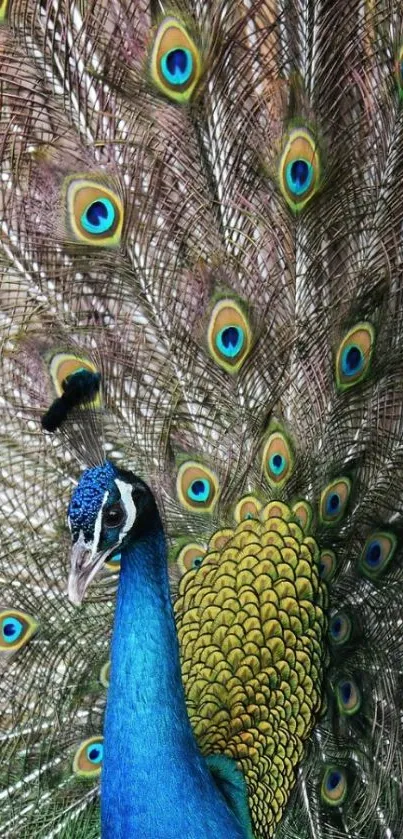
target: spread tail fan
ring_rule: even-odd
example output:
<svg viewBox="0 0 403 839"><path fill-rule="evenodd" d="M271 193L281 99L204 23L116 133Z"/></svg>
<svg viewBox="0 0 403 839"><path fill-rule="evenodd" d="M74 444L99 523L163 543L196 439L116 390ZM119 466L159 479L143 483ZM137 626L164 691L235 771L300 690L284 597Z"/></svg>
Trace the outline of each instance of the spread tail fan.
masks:
<svg viewBox="0 0 403 839"><path fill-rule="evenodd" d="M0 707L0 824L3 837L191 839L399 839L403 834L402 630L403 592L403 209L403 12L390 0L206 0L113 0L4 0L0 5L0 343L0 666L3 680Z"/></svg>

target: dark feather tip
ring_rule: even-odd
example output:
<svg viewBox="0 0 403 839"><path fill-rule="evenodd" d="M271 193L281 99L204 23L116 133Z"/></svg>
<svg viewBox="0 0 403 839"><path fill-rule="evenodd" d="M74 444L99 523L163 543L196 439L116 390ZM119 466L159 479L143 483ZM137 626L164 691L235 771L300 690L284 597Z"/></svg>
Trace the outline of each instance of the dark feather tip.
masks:
<svg viewBox="0 0 403 839"><path fill-rule="evenodd" d="M47 412L42 416L41 421L42 426L46 431L53 432L57 430L65 420L72 409L79 406L92 401L95 398L99 391L101 380L101 375L83 368L72 374L63 384L64 390L62 396L54 400Z"/></svg>
<svg viewBox="0 0 403 839"><path fill-rule="evenodd" d="M100 373L95 373L83 368L70 375L63 385L64 392L61 398L65 403L67 408L72 408L93 400L99 392L101 377Z"/></svg>

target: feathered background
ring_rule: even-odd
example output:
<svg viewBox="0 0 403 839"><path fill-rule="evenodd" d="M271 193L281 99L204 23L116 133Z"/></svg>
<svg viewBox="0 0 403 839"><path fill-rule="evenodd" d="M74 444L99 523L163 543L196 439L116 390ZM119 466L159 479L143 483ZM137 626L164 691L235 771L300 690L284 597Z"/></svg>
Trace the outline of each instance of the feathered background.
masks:
<svg viewBox="0 0 403 839"><path fill-rule="evenodd" d="M0 267L1 411L0 610L19 610L33 619L29 643L2 657L0 822L3 837L98 837L97 780L78 778L71 765L81 742L101 734L116 572L107 567L78 611L66 600L69 536L65 520L69 497L83 467L101 462L105 455L147 480L156 496L168 535L174 592L181 572L175 560L188 542L205 546L216 529L231 526L234 505L245 495L291 502L327 556L331 621L347 614L353 627L345 645L330 644L324 703L297 774L297 784L278 825L275 837L398 839L403 834L402 781L402 697L403 300L402 205L403 147L403 11L392 0L184 0L171 4L142 0L4 0L0 7ZM153 64L161 23L170 16L184 28L197 57L196 83L181 99L165 90ZM102 374L101 390L90 411L75 410L55 436L41 429L41 419L77 364ZM184 504L177 481L181 465L191 459L215 474L217 503L205 515ZM75 203L77 191L84 188L112 199L116 225L102 241L79 227ZM286 483L275 484L262 465L262 452L273 429L284 435L292 468ZM349 792L336 808L323 801L320 783L325 767L343 765ZM342 478L349 484L344 517L329 527L321 513L325 491ZM363 564L370 534L386 532L392 541L380 574L367 574ZM309 156L313 182L305 195L293 193L285 175L290 159ZM226 322L242 326L243 350L230 360L217 350L216 335ZM365 356L364 374L348 382L342 370L342 350L353 337ZM340 675L353 681L361 698L358 714L341 713L335 697Z"/></svg>

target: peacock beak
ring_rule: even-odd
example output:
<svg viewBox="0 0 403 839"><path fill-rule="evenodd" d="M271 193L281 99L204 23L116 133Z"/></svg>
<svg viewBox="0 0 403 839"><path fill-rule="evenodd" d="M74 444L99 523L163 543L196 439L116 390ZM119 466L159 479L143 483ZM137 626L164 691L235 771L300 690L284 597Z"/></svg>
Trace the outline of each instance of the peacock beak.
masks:
<svg viewBox="0 0 403 839"><path fill-rule="evenodd" d="M104 552L94 551L87 543L80 539L72 546L71 557L71 566L68 581L67 593L70 601L73 605L80 605L84 597L87 588L105 561L109 552Z"/></svg>

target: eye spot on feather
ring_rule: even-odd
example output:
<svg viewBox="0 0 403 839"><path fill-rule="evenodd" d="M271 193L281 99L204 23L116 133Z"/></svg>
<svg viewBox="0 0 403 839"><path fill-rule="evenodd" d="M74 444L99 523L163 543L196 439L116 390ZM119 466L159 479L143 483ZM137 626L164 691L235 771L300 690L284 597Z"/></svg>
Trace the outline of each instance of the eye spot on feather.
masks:
<svg viewBox="0 0 403 839"><path fill-rule="evenodd" d="M225 327L218 333L216 341L218 350L225 356L228 358L233 358L239 355L244 343L245 338L244 333L241 327L232 325L230 325Z"/></svg>
<svg viewBox="0 0 403 839"><path fill-rule="evenodd" d="M91 233L95 235L107 233L112 229L115 221L116 214L116 210L109 198L99 198L87 205L81 217L81 223L86 232Z"/></svg>
<svg viewBox="0 0 403 839"><path fill-rule="evenodd" d="M386 532L375 532L369 536L365 544L359 563L359 568L363 575L371 579L376 579L383 573L389 564L393 557L397 546L397 539L393 533L384 531Z"/></svg>
<svg viewBox="0 0 403 839"><path fill-rule="evenodd" d="M338 478L330 484L322 491L320 500L319 509L320 517L322 524L331 525L338 523L344 514L349 500L351 489L351 481L347 478Z"/></svg>
<svg viewBox="0 0 403 839"><path fill-rule="evenodd" d="M185 26L176 17L167 17L160 25L156 31L150 55L150 78L160 91L173 101L182 104L189 102L200 80L202 69L202 62L200 52L194 41L190 36Z"/></svg>
<svg viewBox="0 0 403 839"><path fill-rule="evenodd" d="M237 504L234 511L234 518L237 523L249 519L255 519L259 520L260 512L262 508L261 502L253 495L249 495L242 498Z"/></svg>
<svg viewBox="0 0 403 839"><path fill-rule="evenodd" d="M299 523L304 532L308 532L311 526L313 518L313 511L311 505L305 500L300 500L295 503L292 508L293 512Z"/></svg>
<svg viewBox="0 0 403 839"><path fill-rule="evenodd" d="M326 582L330 582L334 577L336 572L337 566L337 560L336 556L334 552L330 550L326 550L321 552L319 563L319 572L321 579Z"/></svg>
<svg viewBox="0 0 403 839"><path fill-rule="evenodd" d="M345 643L350 639L352 630L352 625L350 617L344 613L338 613L331 618L329 626L329 636L332 643L336 645L341 645Z"/></svg>
<svg viewBox="0 0 403 839"><path fill-rule="evenodd" d="M12 609L0 611L0 651L5 651L9 652L18 650L30 640L37 630L38 624L31 616L19 610Z"/></svg>
<svg viewBox="0 0 403 839"><path fill-rule="evenodd" d="M211 512L215 505L218 495L218 482L216 477L211 470L197 462L190 461L183 463L178 472L177 481L177 491L180 502L188 509L201 512Z"/></svg>
<svg viewBox="0 0 403 839"><path fill-rule="evenodd" d="M103 737L92 737L83 742L78 749L74 757L73 764L73 772L80 777L94 778L100 775L104 752Z"/></svg>
<svg viewBox="0 0 403 839"><path fill-rule="evenodd" d="M292 472L294 464L294 458L289 441L285 434L279 431L274 431L269 437L264 447L262 462L263 470L266 478L271 485L279 488L284 485Z"/></svg>
<svg viewBox="0 0 403 839"><path fill-rule="evenodd" d="M104 563L106 568L110 571L115 573L120 571L121 563L121 554L122 553L118 552L109 557L107 561Z"/></svg>
<svg viewBox="0 0 403 839"><path fill-rule="evenodd" d="M182 548L177 558L177 565L182 574L183 574L190 570L197 570L202 565L206 552L205 548L197 543L190 543Z"/></svg>
<svg viewBox="0 0 403 839"><path fill-rule="evenodd" d="M207 478L200 478L200 477L192 481L187 490L187 494L189 499L197 503L203 503L207 501L210 493L210 480Z"/></svg>
<svg viewBox="0 0 403 839"><path fill-rule="evenodd" d="M76 243L100 247L116 247L120 242L123 224L123 205L121 200L115 192L104 184L88 178L73 177L66 180L66 198L67 228Z"/></svg>
<svg viewBox="0 0 403 839"><path fill-rule="evenodd" d="M213 308L208 328L208 348L214 360L227 372L234 373L240 369L250 351L251 345L251 333L248 321L240 306L234 300L226 299L221 301Z"/></svg>
<svg viewBox="0 0 403 839"><path fill-rule="evenodd" d="M302 209L318 190L321 170L319 153L315 139L307 129L294 129L288 136L280 162L279 169L279 182L281 191L291 209L296 213Z"/></svg>
<svg viewBox="0 0 403 839"><path fill-rule="evenodd" d="M64 392L69 381L74 374L79 372L86 371L97 374L99 373L96 367L87 359L68 353L61 352L52 356L49 363L49 371L58 397L61 397ZM94 408L100 408L102 403L100 391L93 401L89 405Z"/></svg>
<svg viewBox="0 0 403 839"><path fill-rule="evenodd" d="M338 707L341 714L351 716L355 714L359 711L361 704L361 695L357 685L353 679L340 679L336 686L335 693Z"/></svg>
<svg viewBox="0 0 403 839"><path fill-rule="evenodd" d="M375 341L375 331L373 327L370 323L360 323L353 327L344 337L337 352L336 361L336 383L339 391L343 391L363 381L369 372Z"/></svg>
<svg viewBox="0 0 403 839"><path fill-rule="evenodd" d="M326 768L321 785L321 796L323 801L330 806L340 806L345 800L347 792L347 778L344 770L336 766L330 766Z"/></svg>

